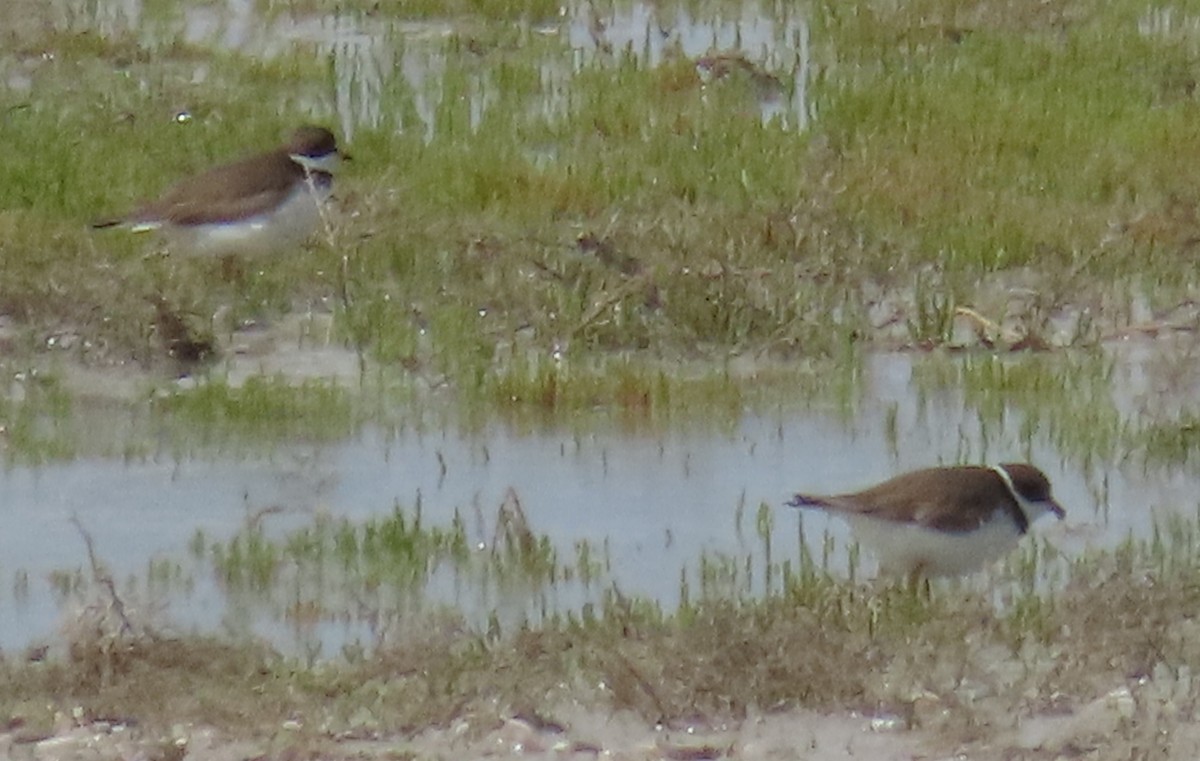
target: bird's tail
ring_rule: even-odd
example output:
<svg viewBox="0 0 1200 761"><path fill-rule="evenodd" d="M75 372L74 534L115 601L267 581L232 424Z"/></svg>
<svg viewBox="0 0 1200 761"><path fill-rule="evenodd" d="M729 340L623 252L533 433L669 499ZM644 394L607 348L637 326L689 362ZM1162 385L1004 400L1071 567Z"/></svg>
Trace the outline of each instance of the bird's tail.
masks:
<svg viewBox="0 0 1200 761"><path fill-rule="evenodd" d="M795 494L792 499L785 503L788 506L798 508L816 507L818 508L827 506L827 502L825 498L817 496L799 494Z"/></svg>

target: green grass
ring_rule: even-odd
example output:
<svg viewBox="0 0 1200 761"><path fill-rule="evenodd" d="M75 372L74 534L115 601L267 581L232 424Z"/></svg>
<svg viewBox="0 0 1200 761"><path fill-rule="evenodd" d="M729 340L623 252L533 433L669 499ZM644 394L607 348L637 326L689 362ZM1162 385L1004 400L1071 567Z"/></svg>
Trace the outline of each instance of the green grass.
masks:
<svg viewBox="0 0 1200 761"><path fill-rule="evenodd" d="M10 371L11 385L0 396L0 430L2 434L0 452L7 467L18 464L35 465L76 456L79 439L85 434L75 412L74 397L52 375L44 375L27 370L18 372Z"/></svg>
<svg viewBox="0 0 1200 761"><path fill-rule="evenodd" d="M129 362L151 367L163 352L152 303L161 297L218 346L243 319L269 323L292 311L333 310L334 339L360 351L378 383L410 401L430 386L476 422L494 415L547 423L603 410L658 424L683 422L697 408L722 425L746 407L777 408L786 396L853 412L860 358L873 347L939 347L955 337L956 309L964 306L1050 346L1088 346L1129 326L1134 295L1160 314L1191 298L1190 247L1200 229L1200 187L1178 168L1200 150L1188 39L1182 32L1140 32L1138 21L1154 10L1126 1L1069 12L1036 2L965 5L947 0L925 0L913 7L873 2L815 4L806 15L812 30L811 129L802 133L762 121L755 82L791 74L754 61L705 83L678 50L650 68L631 49L599 53L578 68L562 37L476 23L479 17L536 17L525 3L449 11L449 37L394 37L397 52L437 62L437 75L416 86L389 70L371 95L380 117L355 127L333 235L292 256L246 262L234 274L208 262L144 260L150 245L119 233L89 234L84 224L156 192L182 173L277 142L298 121L333 122L327 94L346 83L329 59L296 49L266 62L142 38L52 33L26 46L55 50L34 90L0 95L11 160L0 166L0 308L28 331L23 351L36 354L48 329L80 335L74 355L92 363ZM994 423L1007 405L1020 408L1023 441L1039 430L1072 457L1112 459L1153 421L1120 421L1102 400L1103 364L1054 355L968 358L938 383L964 387L966 402ZM196 394L189 422L239 418L279 435L343 435L362 419L352 404L295 403L279 383L280 399L269 403ZM1053 317L1073 310L1083 315L1073 332L1055 333ZM314 416L313 422L271 427L272 411ZM420 6L382 8L388 19L424 17ZM562 99L549 97L546 71L556 71ZM1170 438L1170 421L1146 450L1157 453ZM299 4L273 3L271 11L303 11ZM736 362L770 370L730 371ZM1059 395L1056 382L1084 389Z"/></svg>
<svg viewBox="0 0 1200 761"><path fill-rule="evenodd" d="M1096 248L1111 222L1158 205L1174 193L1194 194L1195 185L1174 169L1178 158L1195 150L1200 133L1195 126L1196 105L1185 89L1193 63L1185 40L1139 33L1136 16L1147 12L1144 5L1117 3L1094 9L1060 29L1052 20L1036 18L1037 3L1016 4L1031 14L1016 35L1008 22L1021 11L983 4L963 35L939 35L937 22L917 27L915 10L892 14L900 29L864 28L872 13L850 14L828 6L825 33L850 44L839 47L857 70L849 86L838 84L830 94L823 125L847 158L840 166L850 192L843 197L885 230L899 226L924 250L937 255L947 269L988 270L1030 263L1041 269L1072 267L1078 252ZM1139 242L1125 239L1094 275L1128 275L1139 261L1130 249ZM926 3L940 11L947 29L954 26L955 3Z"/></svg>
<svg viewBox="0 0 1200 761"><path fill-rule="evenodd" d="M1137 673L1166 683L1197 656L1194 638L1186 636L1187 613L1196 606L1196 520L1180 518L1145 541L1130 541L1111 552L1091 552L1065 566L1061 587L1050 593L1029 585L1028 569L1045 561L1045 548L1026 547L987 593L968 586L935 585L930 593L900 584L847 584L822 575L787 576L778 589L756 599L738 590L715 591L674 611L611 591L579 611L548 616L538 623L497 628L469 624L446 611L413 609L396 617L395 593L425 579L437 556L482 568L509 567L529 584L542 576L525 572L540 540L524 523L514 533L533 539L501 540L482 552L464 546L459 526L433 530L408 511L399 512L358 525L319 521L277 543L247 535L211 548L229 582L288 598L287 615L310 616L334 595L346 594L357 613L391 624L374 646L349 651L347 659L311 663L266 652L253 644L235 645L196 638L114 635L86 628L91 608L73 628L69 656L32 664L13 657L0 662L0 714L36 725L60 706L81 705L97 715L122 715L156 726L184 721L218 725L235 734L268 732L287 716L321 717L322 732L336 734L369 718L375 732L400 733L462 721L498 721L511 711L551 712L568 695L597 710L629 710L649 723L685 720L738 721L770 705L775 712L797 709L839 712L871 707L872 715L927 720L960 743L980 740L980 731L1014 712L1034 717L1060 701L1086 705ZM276 571L259 578L249 555L267 558L266 545L274 546ZM919 703L932 701L938 710L921 714ZM88 584L75 578L75 594ZM346 614L324 610L340 622ZM1127 727L1105 741L1119 741Z"/></svg>
<svg viewBox="0 0 1200 761"><path fill-rule="evenodd" d="M237 388L215 381L200 384L191 389L181 389L153 400L154 411L159 420L173 427L191 429L200 438L211 436L217 439L248 437L264 441L283 440L340 440L353 431L359 417L349 392L331 382L311 381L295 384L286 379L252 376Z"/></svg>
<svg viewBox="0 0 1200 761"><path fill-rule="evenodd" d="M605 549L581 542L564 558L546 536L535 533L526 520L518 495L511 491L495 513L489 541L479 543L469 538L465 519L456 514L448 526L426 526L419 506L412 510L397 505L390 514L355 524L349 521L322 518L278 538L269 538L258 524L251 525L227 541L214 541L197 534L192 548L231 597L280 613L284 620L297 626L318 621L367 623L377 637L387 634L378 628L401 612L452 608L457 601L439 600L428 591L434 579L454 578L454 587L478 599L472 613L476 625L500 632L497 612L503 599L543 599L569 585L589 586L606 584L608 561Z"/></svg>
<svg viewBox="0 0 1200 761"><path fill-rule="evenodd" d="M552 22L559 14L560 4L549 0L455 0L448 2L441 0L393 0L384 6L388 14L407 19L427 19L437 22L449 17L487 22ZM258 0L257 5L268 17L285 13L303 16L313 14L344 14L351 12L378 13L381 4L370 0Z"/></svg>
<svg viewBox="0 0 1200 761"><path fill-rule="evenodd" d="M913 380L920 404L953 393L979 422L978 450L963 453L970 458L987 459L990 443L1013 437L1027 448L1042 441L1086 471L1103 470L1115 462L1134 462L1149 468L1194 470L1200 441L1196 409L1186 399L1191 362L1190 351L1173 352L1143 367L1156 391L1153 401L1130 407L1124 402L1127 387L1138 383L1114 377L1119 361L1103 351L1018 354L1005 357L976 352L958 356L935 354L913 365Z"/></svg>
<svg viewBox="0 0 1200 761"><path fill-rule="evenodd" d="M985 450L989 441L1000 440L1007 433L1028 446L1037 438L1053 445L1057 451L1086 467L1114 461L1129 445L1138 421L1121 413L1115 405L1113 382L1114 360L1101 351L1019 354L1006 357L980 353L956 357L934 355L914 365L914 385L922 399L949 392L961 394L963 405L978 417L981 431L980 447ZM986 451L972 453L986 458Z"/></svg>
<svg viewBox="0 0 1200 761"><path fill-rule="evenodd" d="M0 165L0 312L18 326L5 376L50 357L151 369L162 359L153 304L161 297L220 344L240 321L331 309L335 338L367 359L361 388L262 377L234 386L216 370L194 389L171 386L129 402L139 424L102 437L101 454L140 456L165 435L177 447L344 438L362 426L506 420L528 428L613 419L631 430L680 424L729 430L746 410L819 409L854 418L863 392L862 360L872 348L940 348L953 338L957 307L1050 340L1054 315L1075 309L1088 315L1064 350L1008 352L1006 343L916 361L913 385L929 399L950 393L979 418L981 455L1000 437L1050 445L1085 471L1142 456L1148 467L1194 467L1195 409L1118 413L1111 396L1114 361L1093 346L1136 321L1130 301L1143 298L1154 322L1194 296L1194 242L1200 233L1200 184L1187 169L1200 152L1190 21L1173 32L1140 32L1145 2L828 2L811 5L813 125L803 134L761 120L753 75L702 82L678 51L654 69L618 49L576 69L562 37L522 31L558 12L540 2L400 3L378 9L389 20L454 17L446 40L396 38L397 52L444 62L419 93L392 71L370 95L380 120L356 125L334 235L288 257L246 263L235 277L209 262L146 259L150 243L85 230L88 222L153 195L183 173L275 143L299 121L331 124L339 68L307 47L264 62L166 40L45 32L14 47L36 74L34 88L0 90L0 127L9 149ZM230 591L259 600L295 626L404 612L393 643L320 669L250 647L189 640L123 642L77 632L63 661L0 660L0 715L51 725L55 711L138 717L167 726L192 721L268 734L301 711L331 733L371 727L400 734L584 696L655 722L795 707L918 715L918 696L934 696L939 730L964 741L1053 705L1080 706L1114 688L1197 660L1186 611L1196 610L1196 528L1185 520L1160 527L1151 539L1065 563L1045 544L1025 548L999 575L992 597L940 586L927 598L894 586L839 582L827 574L830 538L811 556L769 546L770 513L738 507L743 532L762 541L750 555L704 557L681 581L678 611L615 592L604 546L554 547L522 518L516 495L496 512L498 529L483 552L469 548L461 522L436 529L405 509L361 524L325 519L277 539L252 526L226 542L198 535L192 547ZM34 463L79 455L89 426L80 400L50 375L13 383L0 396L5 462ZM517 590L544 614L522 625L494 615L472 623L431 605L407 607L440 568L499 592ZM566 583L588 586L591 603L559 614L545 601ZM188 583L180 568L151 566L149 587ZM274 14L329 9L322 0L263 3ZM62 572L51 580L65 597L88 587L82 573ZM567 97L548 110L544 72L559 72ZM157 5L151 22L168 30L173 9ZM895 408L884 423L890 441L902 440ZM790 71L755 71L789 82ZM1057 573L1053 595L1038 584Z"/></svg>
<svg viewBox="0 0 1200 761"><path fill-rule="evenodd" d="M898 296L915 342L946 340L950 306L976 301L985 273L1028 265L1041 273L1048 307L1094 285L1159 278L1190 228L1150 234L1137 227L1196 190L1174 167L1198 145L1192 101L1181 93L1190 64L1183 41L1139 33L1124 5L1095 10L1061 31L1035 4L1020 7L1018 23L987 4L971 15L951 3L928 3L924 16L871 4L819 6L812 11L815 59L826 67L809 88L818 118L807 135L762 123L751 84L734 76L701 85L690 61L677 56L653 70L619 50L570 76L567 105L548 120L536 104L545 97L539 70L571 63L557 37L533 36L514 47L502 30L469 53L455 36L436 87L423 94L392 78L378 96L382 122L356 130L353 149L362 159L344 181L349 207L360 215L338 231L335 254L317 251L262 269L258 289L236 288L246 310L287 311L299 299L337 291L337 254L347 255L346 304L338 319L347 338L387 363L414 353L414 314L439 330L431 339L449 369L474 362L483 341L524 329L542 353L562 346L575 356L621 350L664 354L763 351L828 358L874 334L861 303L864 280ZM263 64L226 55L212 59L210 81L201 89L185 80L191 62L180 52L147 49L142 57L170 64L147 91L131 87L123 73L99 64L116 54L92 43L62 48L80 73L67 86L100 94L85 104L31 97L4 116L18 157L2 169L0 198L29 247L46 225L66 236L66 249L18 252L0 302L40 302L37 283L21 274L48 259L69 268L107 252L127 260L131 249L115 236L79 237L80 222L153 193L184 171L273 142L293 123L321 115L264 118L258 106L284 83L301 81L318 93L333 74L326 64L295 54ZM134 287L206 301L204 291L133 274ZM85 301L106 301L105 291L65 275L68 289ZM1093 254L1115 222L1128 223L1101 258ZM182 102L194 118L183 126L166 117ZM432 112L419 116L417 96L436 95ZM123 162L108 161L133 143L139 150ZM489 103L473 126L473 108L484 93ZM139 55L118 54L139 77ZM414 51L437 50L436 42L407 42ZM597 250L579 245L581 233L599 242ZM144 309L120 317L145 322Z"/></svg>

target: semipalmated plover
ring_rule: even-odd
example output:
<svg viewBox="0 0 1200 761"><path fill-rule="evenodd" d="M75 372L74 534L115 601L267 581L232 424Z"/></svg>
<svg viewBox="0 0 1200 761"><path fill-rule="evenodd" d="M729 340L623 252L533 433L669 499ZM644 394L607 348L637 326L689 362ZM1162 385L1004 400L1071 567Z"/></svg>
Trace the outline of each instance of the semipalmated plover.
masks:
<svg viewBox="0 0 1200 761"><path fill-rule="evenodd" d="M147 203L122 218L95 223L96 228L122 226L134 231L160 230L166 234L171 252L177 253L222 256L231 254L276 251L302 243L321 223L322 205L331 195L333 172L345 155L339 151L333 134L324 127L302 126L295 131L287 144L275 150L240 160L179 181L158 200Z"/></svg>
<svg viewBox="0 0 1200 761"><path fill-rule="evenodd" d="M974 571L1009 552L1035 519L1048 512L1062 519L1065 511L1052 497L1049 479L1038 469L1030 464L1014 463L992 467L966 466L929 468L904 474L860 492L833 496L797 495L786 504L795 507L816 507L844 517L861 542L876 555L881 571L915 577L962 575Z"/></svg>

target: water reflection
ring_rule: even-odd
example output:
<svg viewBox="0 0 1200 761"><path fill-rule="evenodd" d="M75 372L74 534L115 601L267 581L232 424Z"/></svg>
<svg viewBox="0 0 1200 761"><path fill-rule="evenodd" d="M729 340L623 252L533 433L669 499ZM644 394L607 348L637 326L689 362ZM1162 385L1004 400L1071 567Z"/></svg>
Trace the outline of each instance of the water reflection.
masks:
<svg viewBox="0 0 1200 761"><path fill-rule="evenodd" d="M151 11L139 0L57 0L43 5L20 0L26 16L0 17L0 29L41 22L70 33L91 32L112 40L134 39L149 50L169 50L174 45L231 52L266 60L297 54L329 64L332 91L327 104L320 99L309 104L314 112L334 108L340 133L352 140L357 125L420 131L428 142L446 128L443 105L448 97L466 100L471 130L478 130L495 103L513 98L524 101L527 93L506 91L493 73L507 63L503 52L491 57L476 47L471 33L444 20L412 21L350 11L327 15L264 13L256 0L227 0L223 3L185 4L168 13L156 4ZM600 11L588 1L566 4L557 23L536 27L516 22L516 44L536 55L539 90L529 103L528 115L552 122L569 113L572 79L585 70L633 61L640 68L656 68L681 57L698 62L712 56L746 61L756 72L756 81L774 83L755 94L764 120L788 129L805 129L811 115L807 86L809 75L809 28L804 10L788 3L767 9L753 2L703 13L689 7L635 2L614 4ZM467 77L466 85L450 81L449 72ZM196 76L205 77L206 64L200 63Z"/></svg>
<svg viewBox="0 0 1200 761"><path fill-rule="evenodd" d="M609 59L614 52L627 52L643 67L655 68L681 55L702 65L704 59L718 54L724 58L748 61L762 75L777 80L786 79L791 86L761 91L759 101L765 123L777 119L783 127L804 130L808 124L809 28L804 8L790 4L780 4L768 12L755 3L713 9L711 15L696 15L693 8L635 3L614 5L603 14L587 3L573 5L566 19L566 37L569 47L576 52L573 63L575 70Z"/></svg>
<svg viewBox="0 0 1200 761"><path fill-rule="evenodd" d="M53 569L81 567L85 548L70 519L77 514L119 579L144 574L151 558L186 558L195 531L228 538L256 514L274 534L305 525L320 513L359 520L420 503L427 522L445 525L455 513L467 516L471 539L486 546L494 535L494 519L510 488L518 493L533 528L566 549L583 540L608 548L616 583L625 594L651 597L670 607L679 599L681 577L697 579L701 556L754 557L764 548L753 524L759 504L775 516L769 534L775 557L798 557L799 514L779 506L795 490L834 492L856 489L904 470L935 464L1029 458L1047 471L1069 513L1066 524L1039 524L1037 533L1071 556L1088 546L1110 546L1130 535L1145 536L1162 516L1196 509L1194 476L1186 466L1148 470L1117 455L1086 468L1056 447L1047 431L1027 430L1017 409L999 401L1000 415L987 418L961 389L924 390L914 387L914 355L880 355L868 361L851 417L840 411L748 415L728 434L689 430L639 436L603 423L584 431L519 432L497 426L479 433L415 428L394 432L369 429L350 442L282 447L259 459L127 462L99 459L0 473L0 647L14 647L52 632L58 612L46 578ZM327 16L260 15L253 0L187 6L167 17L149 13L138 0L13 0L0 6L0 19L8 30L41 18L66 31L93 30L106 37L135 36L151 49L177 41L269 59L299 51L330 63L329 102L349 140L356 125L389 126L437 139L448 98L465 98L469 130L478 130L512 85L487 58L469 50L460 31L443 21L402 22L352 13ZM574 77L594 67L617 66L624 55L643 67L658 67L679 56L696 63L710 88L739 73L760 84L759 103L764 120L803 130L812 114L808 98L809 27L803 11L787 3L766 11L754 2L706 16L684 6L632 3L603 8L575 2L555 25L515 30L517 44L539 50L533 93L517 93L533 118L552 123L570 115ZM1110 403L1122 418L1176 412L1187 405L1189 386L1163 386L1173 374L1191 380L1200 374L1181 366L1178 345L1146 342L1121 345ZM569 609L595 599L595 590L564 587L553 600L514 600L463 587L453 577L437 577L431 595L468 608ZM231 603L207 577L198 577L196 588L172 599L171 618L216 627ZM808 549L819 558L826 535L833 540L832 571L846 573L846 525L817 513L803 517ZM271 626L243 610L249 626ZM32 74L16 77L32 88ZM761 573L750 590L764 588Z"/></svg>
<svg viewBox="0 0 1200 761"><path fill-rule="evenodd" d="M255 514L274 535L309 524L318 513L360 521L419 504L427 525L447 525L456 514L464 517L471 543L486 548L494 540L497 511L513 489L534 531L548 535L566 558L580 540L609 550L613 581L624 594L651 597L670 607L678 601L683 577L697 591L701 558L732 558L753 571L749 591L763 591L764 546L755 512L766 504L773 560L798 559L799 514L780 505L792 491L837 492L858 488L908 469L941 463L1030 459L1046 471L1069 515L1064 523L1041 522L1034 533L1071 558L1090 546L1112 546L1131 536L1146 536L1168 515L1192 517L1197 505L1190 467L1145 469L1125 457L1086 468L1060 454L1042 433L1027 431L1016 409L995 420L979 415L960 390L924 391L914 381L914 367L929 361L913 355L878 355L867 361L852 416L840 411L745 416L730 432L683 430L637 435L603 422L584 430L520 432L498 425L477 433L451 429L366 430L349 442L281 447L265 457L129 463L95 459L35 469L14 468L0 475L0 646L11 647L52 633L57 612L46 579L51 570L84 566L84 545L69 519L76 514L94 534L98 551L120 579L145 572L152 557L187 558L189 541L198 529L215 538L231 537ZM565 583L537 599L467 586L452 574L441 574L427 592L474 614L507 601L515 618L592 603L603 590ZM1121 345L1112 381L1112 405L1133 411L1145 397L1160 393L1168 358L1182 355L1157 343ZM229 602L203 574L192 591L174 600L170 617L210 628L229 613ZM803 515L809 552L820 559L825 542L832 542L831 571L846 574L849 533L842 522L818 512ZM241 610L243 625L288 640L263 613ZM28 597L18 600L19 574L29 574ZM318 629L320 636L338 638L346 632Z"/></svg>

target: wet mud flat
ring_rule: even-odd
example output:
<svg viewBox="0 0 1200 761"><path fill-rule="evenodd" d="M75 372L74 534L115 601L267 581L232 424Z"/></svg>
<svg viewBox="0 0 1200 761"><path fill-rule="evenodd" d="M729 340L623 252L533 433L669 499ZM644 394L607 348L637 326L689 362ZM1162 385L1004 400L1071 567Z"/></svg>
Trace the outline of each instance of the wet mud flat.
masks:
<svg viewBox="0 0 1200 761"><path fill-rule="evenodd" d="M11 758L99 757L198 758L593 758L603 754L621 758L904 758L966 754L974 758L1125 758L1152 749L1163 758L1185 758L1196 749L1194 685L1197 527L1188 497L1188 468L1161 457L1161 437L1181 410L1167 395L1194 360L1185 334L1116 347L1112 363L1071 369L1100 379L1069 384L1070 394L1105 393L1080 405L1106 404L1129 419L1153 418L1147 428L1118 427L1130 438L1074 440L1048 424L1033 440L1037 461L1052 463L1081 441L1139 454L1124 469L1070 465L1055 473L1070 520L1035 533L1008 561L966 581L935 584L929 594L872 576L867 564L848 578L850 545L835 523L822 530L809 521L809 566L789 526L778 538L757 533L745 558L730 551L735 569L747 563L775 580L768 588L699 582L688 597L630 595L628 583L604 587L593 602L529 619L466 615L459 605L386 608L360 588L356 614L319 595L260 599L297 627L358 614L375 621L372 638L347 642L334 654L277 647L264 639L187 634L171 620L185 608L157 609L123 585L108 586L103 566L85 567L55 635L35 648L6 648L0 689L9 723L0 747ZM855 461L883 473L902 468L925 447L951 452L966 432L1003 450L1025 440L1021 420L994 420L985 401L965 399L961 380L984 370L957 354L947 367L906 353L865 363L864 415L818 427L820 441L862 453L873 440L881 455ZM524 579L528 596L546 561L546 521L535 490L521 486L521 506L449 546L484 544L492 578ZM399 456L405 447L388 438L392 459L424 463L419 470L469 482L505 465L501 450L521 443L466 439L457 455L442 434L423 433L439 443L423 457ZM795 465L764 491L783 493L797 481L849 478L807 449L773 452L767 444L780 422L745 427L719 462L752 450L768 470L782 460ZM674 494L704 470L698 440L651 439L649 448L674 466ZM615 456L627 433L581 445L579 461L598 462L614 482L629 481L629 462ZM1009 395L1040 395L1069 362L1065 355L1029 379L1011 373L1031 360L1020 354L1004 377ZM732 533L738 499L719 500L710 534ZM325 453L314 481L336 494L338 460ZM551 546L568 544L598 507L585 505ZM363 449L355 448L353 483L373 491ZM242 535L266 543L312 534L302 514L296 534ZM813 437L788 423L781 439L803 444ZM422 485L426 522L439 491ZM267 587L286 587L303 577L268 576ZM319 572L328 594L336 574L329 565ZM641 573L668 577L676 572L649 565ZM810 564L830 544L831 564ZM267 512L255 519L268 524L287 515ZM554 484L553 468L542 465L540 479ZM797 517L776 507L776 525ZM575 439L548 437L551 451ZM714 552L708 567L729 569Z"/></svg>
<svg viewBox="0 0 1200 761"><path fill-rule="evenodd" d="M9 45L0 60L10 158L0 165L0 343L8 383L0 397L6 493L0 602L0 758L620 757L635 758L1196 757L1195 608L1196 285L1189 259L1197 234L1196 193L1177 159L1197 152L1192 97L1193 21L1187 14L1114 3L1089 13L1058 3L794 8L484 4L472 18L389 19L376 8L147 12L132 4L11 3L0 10ZM1035 536L1001 566L923 598L876 580L839 523L805 519L803 537L777 504L790 490L855 488L913 466L1006 458L1037 460L1063 488L1070 520ZM91 236L85 220L254 143L267 145L299 119L333 125L365 167L338 189L337 226L291 258L234 264L171 261L140 241ZM385 578L379 534L422 548ZM366 405L347 392L367 376L389 389ZM422 419L434 400L467 431Z"/></svg>
<svg viewBox="0 0 1200 761"><path fill-rule="evenodd" d="M1189 665L1196 656L1190 569L1167 559L1149 542L1080 562L1066 588L1047 596L1016 596L1004 611L979 591L939 586L930 597L893 586L799 577L779 596L760 601L698 603L669 616L629 600L613 600L598 616L569 619L494 636L471 631L455 614L425 616L370 652L311 662L281 656L265 646L168 635L102 589L64 628L65 649L7 654L0 670L8 724L0 749L8 758L296 758L495 757L742 758L908 758L966 753L975 758L1057 758L1078 752L1097 758L1123 758L1153 749L1157 757L1182 758L1195 751L1195 689Z"/></svg>

